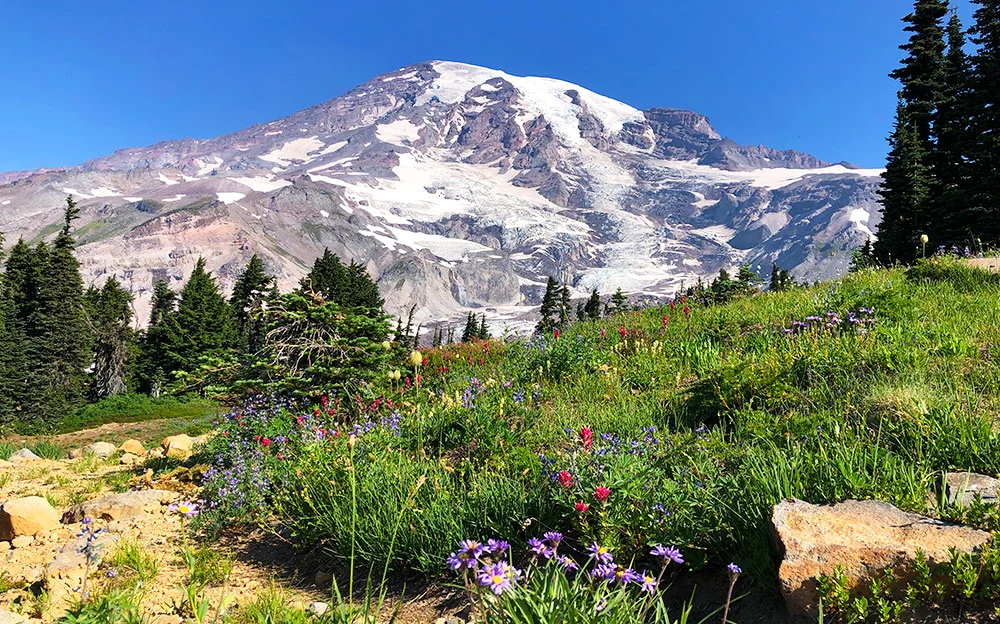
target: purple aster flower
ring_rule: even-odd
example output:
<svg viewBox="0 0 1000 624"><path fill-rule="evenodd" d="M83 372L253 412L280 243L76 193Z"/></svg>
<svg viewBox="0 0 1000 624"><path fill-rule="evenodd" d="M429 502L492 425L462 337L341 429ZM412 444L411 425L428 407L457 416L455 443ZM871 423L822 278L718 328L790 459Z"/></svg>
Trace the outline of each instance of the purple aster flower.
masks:
<svg viewBox="0 0 1000 624"><path fill-rule="evenodd" d="M574 571L579 569L579 567L574 560L567 556L563 556L557 559L557 564L563 568L568 571Z"/></svg>
<svg viewBox="0 0 1000 624"><path fill-rule="evenodd" d="M596 541L587 547L587 551L592 559L600 563L611 563L613 560L613 556L608 547L600 546Z"/></svg>
<svg viewBox="0 0 1000 624"><path fill-rule="evenodd" d="M648 572L648 571L644 571L641 576L642 584L642 590L650 594L654 593L656 589L657 585L657 579Z"/></svg>
<svg viewBox="0 0 1000 624"><path fill-rule="evenodd" d="M487 551L493 554L499 554L506 551L511 547L507 541L494 539L488 539L486 546Z"/></svg>
<svg viewBox="0 0 1000 624"><path fill-rule="evenodd" d="M651 555L663 558L666 562L671 561L678 564L683 564L684 560L682 555L676 547L667 547L657 543L650 552Z"/></svg>
<svg viewBox="0 0 1000 624"><path fill-rule="evenodd" d="M563 539L563 534L559 532L545 532L544 535L545 539L549 542L551 546L556 547L560 544Z"/></svg>
<svg viewBox="0 0 1000 624"><path fill-rule="evenodd" d="M459 554L466 554L473 559L477 559L486 552L486 547L480 542L476 540L466 539L459 543Z"/></svg>
<svg viewBox="0 0 1000 624"><path fill-rule="evenodd" d="M520 572L511 566L503 563L496 563L489 566L483 570L479 577L479 581L480 585L487 587L497 595L500 595L506 591L513 589L513 583L520 578Z"/></svg>
<svg viewBox="0 0 1000 624"><path fill-rule="evenodd" d="M734 563L727 564L727 569L730 575L733 577L739 576L742 572L741 568Z"/></svg>
<svg viewBox="0 0 1000 624"><path fill-rule="evenodd" d="M611 563L602 563L597 565L591 570L590 575L592 580L600 580L609 581L614 579L616 570L616 566Z"/></svg>
<svg viewBox="0 0 1000 624"><path fill-rule="evenodd" d="M527 544L530 548L532 553L536 555L541 555L546 553L547 549L545 544L538 538L532 538L528 539Z"/></svg>
<svg viewBox="0 0 1000 624"><path fill-rule="evenodd" d="M642 582L642 577L630 568L626 568L622 566L618 566L614 568L613 576L613 580L619 584L624 585L631 583Z"/></svg>

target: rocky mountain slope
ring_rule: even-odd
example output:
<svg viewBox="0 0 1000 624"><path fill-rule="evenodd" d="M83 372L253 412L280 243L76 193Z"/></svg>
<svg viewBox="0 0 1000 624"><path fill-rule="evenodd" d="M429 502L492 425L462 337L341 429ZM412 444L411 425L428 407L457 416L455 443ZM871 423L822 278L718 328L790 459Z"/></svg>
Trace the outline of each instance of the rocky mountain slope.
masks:
<svg viewBox="0 0 1000 624"><path fill-rule="evenodd" d="M145 310L156 277L178 285L202 255L227 288L252 253L260 253L283 287L294 285L324 248L364 262L378 279L390 311L399 312L415 304L421 321L451 318L469 309L488 312L497 324L521 318L538 300L547 275L569 282L580 297L595 287L606 293L620 287L636 296L668 296L682 285L747 260L767 276L772 259L802 279L827 279L845 272L853 249L873 234L880 218L876 192L880 171L827 163L803 153L740 145L722 137L702 114L665 107L642 111L560 80L516 76L478 66L436 61L406 67L374 79L337 98L275 121L209 140L185 139L125 150L70 168L0 174L0 226L8 240L44 238L56 232L67 193L84 208L78 234L82 264L90 281L114 274L132 287L140 314Z"/></svg>

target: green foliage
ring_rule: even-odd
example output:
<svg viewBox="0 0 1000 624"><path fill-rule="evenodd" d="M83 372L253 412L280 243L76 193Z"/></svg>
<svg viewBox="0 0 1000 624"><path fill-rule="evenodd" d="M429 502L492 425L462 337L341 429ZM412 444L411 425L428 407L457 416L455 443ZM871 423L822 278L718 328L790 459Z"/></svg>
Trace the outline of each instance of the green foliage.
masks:
<svg viewBox="0 0 1000 624"><path fill-rule="evenodd" d="M242 347L247 354L255 354L263 347L265 337L263 313L269 299L275 296L275 278L266 273L263 262L258 255L254 253L241 275L235 282L229 302L233 312Z"/></svg>
<svg viewBox="0 0 1000 624"><path fill-rule="evenodd" d="M370 278L364 266L353 261L347 266L343 265L338 256L326 249L321 257L316 260L310 273L303 279L300 290L304 293L310 292L321 296L323 300L349 308L363 308L370 312L381 311L384 301L379 293L377 286Z"/></svg>
<svg viewBox="0 0 1000 624"><path fill-rule="evenodd" d="M549 276L547 281L545 290L539 311L540 319L536 327L536 332L543 334L549 334L559 326L560 310L560 303L559 299L560 293L559 283L553 277Z"/></svg>
<svg viewBox="0 0 1000 624"><path fill-rule="evenodd" d="M211 401L192 397L181 397L165 396L153 398L146 394L128 393L111 397L81 407L75 414L63 420L57 428L57 433L66 433L94 427L109 423L132 423L163 419L190 419L210 413L218 406Z"/></svg>
<svg viewBox="0 0 1000 624"><path fill-rule="evenodd" d="M191 275L180 292L176 313L166 322L166 341L164 352L168 372L195 370L201 357L227 353L240 343L232 310L220 293L214 279L205 269L205 261L200 257Z"/></svg>
<svg viewBox="0 0 1000 624"><path fill-rule="evenodd" d="M85 303L88 316L88 324L93 336L93 377L91 385L91 395L96 400L125 393L128 359L134 339L134 334L131 324L133 315L131 306L132 298L131 294L123 288L117 280L111 276L101 289L91 288L86 292Z"/></svg>

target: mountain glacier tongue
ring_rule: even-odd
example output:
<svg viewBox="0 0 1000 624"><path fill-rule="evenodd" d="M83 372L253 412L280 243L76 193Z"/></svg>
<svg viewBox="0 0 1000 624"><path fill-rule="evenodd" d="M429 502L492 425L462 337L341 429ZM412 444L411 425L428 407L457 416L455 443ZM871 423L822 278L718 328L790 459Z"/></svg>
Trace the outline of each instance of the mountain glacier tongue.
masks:
<svg viewBox="0 0 1000 624"><path fill-rule="evenodd" d="M834 278L846 271L852 251L876 231L880 216L876 192L881 171L829 164L801 152L742 145L721 137L702 114L663 107L644 112L573 84L550 78L520 77L473 65L436 61L407 67L378 77L340 97L281 119L213 139L168 141L144 148L129 148L72 168L0 174L0 225L10 240L35 238L52 233L67 193L83 207L79 253L89 281L116 275L131 286L143 317L156 278L178 285L201 255L227 288L254 252L261 255L284 289L295 285L324 247L364 263L379 281L390 311L399 314L415 304L420 323L459 317L467 310L486 311L495 324L527 325L548 275L570 284L576 296L618 289L647 298L667 297L683 285L746 261L766 275L772 261L807 280Z"/></svg>

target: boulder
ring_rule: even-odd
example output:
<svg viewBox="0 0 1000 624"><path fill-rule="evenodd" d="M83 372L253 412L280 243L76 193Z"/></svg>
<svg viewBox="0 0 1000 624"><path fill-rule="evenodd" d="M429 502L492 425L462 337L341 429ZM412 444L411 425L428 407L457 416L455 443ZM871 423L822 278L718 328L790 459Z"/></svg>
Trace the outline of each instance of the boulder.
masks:
<svg viewBox="0 0 1000 624"><path fill-rule="evenodd" d="M40 460L41 458L28 449L22 448L11 455L9 459L10 462L18 462Z"/></svg>
<svg viewBox="0 0 1000 624"><path fill-rule="evenodd" d="M989 476L968 472L949 472L944 477L942 485L946 499L949 504L966 507L978 497L983 503L998 504L998 479Z"/></svg>
<svg viewBox="0 0 1000 624"><path fill-rule="evenodd" d="M177 497L175 493L162 490L142 490L109 495L86 502L72 507L66 511L62 518L62 522L68 524L82 521L86 517L113 521L137 517L147 513L159 511L163 504L169 503Z"/></svg>
<svg viewBox="0 0 1000 624"><path fill-rule="evenodd" d="M10 542L12 548L25 548L31 545L35 540L34 536L28 535L21 535L13 538Z"/></svg>
<svg viewBox="0 0 1000 624"><path fill-rule="evenodd" d="M879 501L847 501L833 505L819 506L796 500L786 500L773 507L771 521L772 535L782 562L779 569L780 588L790 614L815 618L817 614L818 578L822 575L831 575L838 565L842 567L850 583L859 584L875 576L888 567L892 567L898 578L906 578L912 571L912 562L918 550L922 551L932 565L949 561L952 547L963 553L974 552L990 539L989 533L968 527L952 524L915 514L904 512L889 504Z"/></svg>
<svg viewBox="0 0 1000 624"><path fill-rule="evenodd" d="M117 447L113 444L106 442L96 442L88 446L84 449L89 453L101 458L107 458L117 451Z"/></svg>
<svg viewBox="0 0 1000 624"><path fill-rule="evenodd" d="M0 624L26 624L30 621L27 617L7 610L0 609Z"/></svg>
<svg viewBox="0 0 1000 624"><path fill-rule="evenodd" d="M185 459L190 455L194 440L189 436L185 434L181 434L173 436L168 436L161 441L161 446L167 458L181 459Z"/></svg>
<svg viewBox="0 0 1000 624"><path fill-rule="evenodd" d="M46 499L38 496L32 496L6 501L0 509L0 541L9 541L18 536L33 536L38 533L58 528L59 524L59 516Z"/></svg>
<svg viewBox="0 0 1000 624"><path fill-rule="evenodd" d="M140 441L133 439L129 439L122 443L120 449L123 453L127 453L138 456L142 456L146 451L143 445Z"/></svg>
<svg viewBox="0 0 1000 624"><path fill-rule="evenodd" d="M44 582L53 606L68 605L75 595L81 585L87 569L87 562L86 555L81 551L87 543L87 536L80 536L65 544L61 550L47 566L44 573ZM92 545L96 560L92 568L98 564L102 556L110 552L121 536L117 533L108 531L99 534L95 539Z"/></svg>

